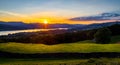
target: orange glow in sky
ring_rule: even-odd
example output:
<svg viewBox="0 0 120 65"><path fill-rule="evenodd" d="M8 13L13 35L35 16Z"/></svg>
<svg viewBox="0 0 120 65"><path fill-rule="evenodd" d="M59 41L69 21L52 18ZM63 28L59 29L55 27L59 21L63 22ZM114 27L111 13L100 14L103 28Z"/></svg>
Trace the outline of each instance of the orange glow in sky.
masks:
<svg viewBox="0 0 120 65"><path fill-rule="evenodd" d="M115 12L120 13L119 11L119 7L120 3L119 5L120 0L31 0L33 1L29 0L0 0L0 21L8 22L13 21L11 22L16 22L33 23L41 23L48 24L46 23L53 24L57 24L55 23L62 24L62 23L69 24L88 24L97 23L102 23L103 21L102 22L101 21L81 20L77 21L73 20L70 20L71 18L80 17L95 15L103 13ZM105 21L103 22L108 22L110 21Z"/></svg>
<svg viewBox="0 0 120 65"><path fill-rule="evenodd" d="M45 13L42 13L38 14L40 13L34 14L36 13L31 14L27 14L26 16L26 14L22 14L13 12L4 11L0 11L0 12L4 14L0 15L0 21L7 21L5 22L12 21L21 21L25 23L40 23L49 24L47 23L51 24L55 24L58 23L63 24L61 23L70 24L89 24L90 22L76 21L71 21L67 19L69 19L75 16L73 15L65 15L63 14L60 16L57 15L57 11L56 13L46 12L48 13L43 12Z"/></svg>
<svg viewBox="0 0 120 65"><path fill-rule="evenodd" d="M48 24L48 20L45 19L43 23L46 24Z"/></svg>
<svg viewBox="0 0 120 65"><path fill-rule="evenodd" d="M61 16L53 16L52 14L48 15L47 16L48 13L41 16L40 14L36 15L28 15L16 13L11 12L13 13L9 12L1 11L0 12L5 14L1 14L0 17L0 21L6 21L4 22L13 21L19 21L17 22L21 21L25 23L40 23L49 24L47 23L52 24L89 24L96 23L96 21L76 21L68 20L71 18L76 17L71 15L72 16L63 16L65 15ZM100 21L97 21L98 24Z"/></svg>

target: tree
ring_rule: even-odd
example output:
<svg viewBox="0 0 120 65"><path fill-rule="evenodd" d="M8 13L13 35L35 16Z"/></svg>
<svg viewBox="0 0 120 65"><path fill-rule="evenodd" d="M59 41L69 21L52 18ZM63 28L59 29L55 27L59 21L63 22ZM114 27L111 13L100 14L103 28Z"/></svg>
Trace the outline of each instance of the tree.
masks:
<svg viewBox="0 0 120 65"><path fill-rule="evenodd" d="M115 24L114 25L107 27L111 30L112 34L113 35L120 35L120 24Z"/></svg>
<svg viewBox="0 0 120 65"><path fill-rule="evenodd" d="M95 42L98 43L106 44L110 42L111 40L111 31L107 28L102 28L98 30L94 35Z"/></svg>

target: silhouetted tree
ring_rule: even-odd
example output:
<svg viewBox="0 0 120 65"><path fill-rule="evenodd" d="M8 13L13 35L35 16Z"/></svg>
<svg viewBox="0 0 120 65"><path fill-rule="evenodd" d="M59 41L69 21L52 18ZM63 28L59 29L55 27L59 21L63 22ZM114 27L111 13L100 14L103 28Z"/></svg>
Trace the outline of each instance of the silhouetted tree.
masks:
<svg viewBox="0 0 120 65"><path fill-rule="evenodd" d="M117 24L113 25L109 27L108 27L112 33L112 35L120 35L120 24Z"/></svg>
<svg viewBox="0 0 120 65"><path fill-rule="evenodd" d="M105 44L110 42L111 40L111 31L107 28L103 28L99 29L94 35L94 38L96 42L96 43L100 43Z"/></svg>
<svg viewBox="0 0 120 65"><path fill-rule="evenodd" d="M87 33L86 32L87 38L88 39L92 40L94 38L94 34L95 34L97 30L95 29L86 31Z"/></svg>

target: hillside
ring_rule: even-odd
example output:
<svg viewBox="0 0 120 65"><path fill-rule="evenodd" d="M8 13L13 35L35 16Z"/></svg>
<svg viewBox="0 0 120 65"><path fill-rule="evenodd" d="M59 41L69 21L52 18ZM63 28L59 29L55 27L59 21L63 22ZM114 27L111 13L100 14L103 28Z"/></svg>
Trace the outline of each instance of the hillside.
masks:
<svg viewBox="0 0 120 65"><path fill-rule="evenodd" d="M89 41L85 41L72 43L66 44L49 45L40 44L36 44L28 43L30 44L16 43L12 42L8 43L0 43L0 51L4 51L16 53L33 53L31 54L36 53L62 53L66 52L70 53L70 52L74 53L78 52L79 53L83 53L98 52L120 52L120 44L118 44L120 41L120 39L119 39L116 41L115 39L120 37L119 35L119 37L117 36L113 37L112 36L112 41L115 43L109 44L97 44L93 42Z"/></svg>

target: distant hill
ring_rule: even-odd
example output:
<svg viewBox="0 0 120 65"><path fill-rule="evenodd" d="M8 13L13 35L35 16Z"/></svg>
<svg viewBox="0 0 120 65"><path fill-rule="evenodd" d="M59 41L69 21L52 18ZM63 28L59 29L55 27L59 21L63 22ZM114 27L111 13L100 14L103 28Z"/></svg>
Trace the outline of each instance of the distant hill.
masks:
<svg viewBox="0 0 120 65"><path fill-rule="evenodd" d="M23 29L17 26L15 26L4 24L0 24L0 31L11 30L21 29Z"/></svg>
<svg viewBox="0 0 120 65"><path fill-rule="evenodd" d="M116 24L120 24L120 21L117 21L115 22L100 23L96 23L87 25L79 24L50 24L49 23L48 28L66 28L79 30L83 30L96 29L98 28L110 26ZM44 28L44 25L40 23L32 23L28 24L21 22L0 22L0 31L13 30L18 30L31 29L39 29Z"/></svg>
<svg viewBox="0 0 120 65"><path fill-rule="evenodd" d="M113 22L101 23L97 23L86 25L82 27L77 27L72 29L79 30L84 30L97 29L99 28L111 26L116 24L120 24L120 21L115 21L117 22Z"/></svg>
<svg viewBox="0 0 120 65"><path fill-rule="evenodd" d="M28 24L21 22L6 22L0 21L0 31L11 30L17 30L30 29L39 29L44 28L44 25L40 23L32 23ZM49 23L48 28L71 28L82 27L86 25L78 24L50 24Z"/></svg>

